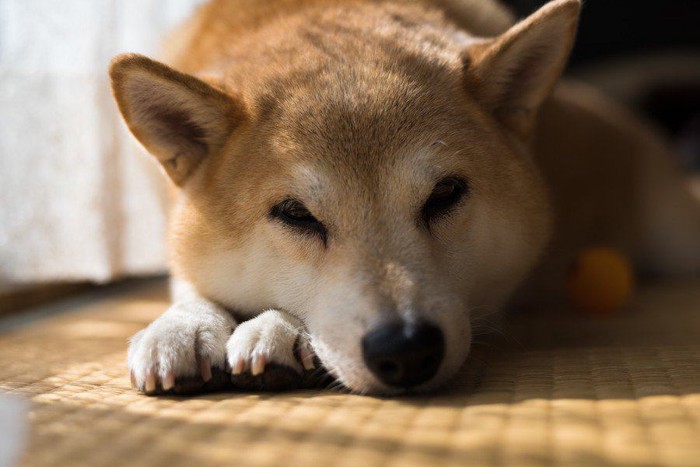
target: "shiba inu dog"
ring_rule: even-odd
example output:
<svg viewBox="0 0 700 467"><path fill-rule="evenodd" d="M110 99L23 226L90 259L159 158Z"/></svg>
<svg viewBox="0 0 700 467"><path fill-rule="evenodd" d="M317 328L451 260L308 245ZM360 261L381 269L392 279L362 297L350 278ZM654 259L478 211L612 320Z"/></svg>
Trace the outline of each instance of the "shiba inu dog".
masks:
<svg viewBox="0 0 700 467"><path fill-rule="evenodd" d="M643 124L586 88L568 84L556 85L575 39L580 0L554 0L518 23L494 0L215 0L205 6L173 37L165 64L132 53L114 58L110 71L115 99L131 132L162 165L174 188L170 233L174 304L159 318L131 339L128 361L135 387L148 393L177 390L183 380L205 389L215 374L232 374L233 384L275 388L295 385L315 364L314 355L340 383L354 392L382 394L430 390L443 384L459 369L469 353L472 320L503 307L520 286L520 297L554 297L577 250L589 244L609 243L631 257L641 272L673 274L700 270L700 208L683 186L662 142Z"/></svg>

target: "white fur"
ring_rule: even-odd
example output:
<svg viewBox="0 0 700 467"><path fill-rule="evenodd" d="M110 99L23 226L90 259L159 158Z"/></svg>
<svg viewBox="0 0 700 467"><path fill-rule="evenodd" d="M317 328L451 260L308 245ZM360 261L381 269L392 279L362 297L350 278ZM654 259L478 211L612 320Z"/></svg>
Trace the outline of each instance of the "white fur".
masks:
<svg viewBox="0 0 700 467"><path fill-rule="evenodd" d="M270 239L276 234L277 226L263 225L257 227L255 234L246 242L238 248L219 251L214 255L198 258L198 274L201 294L235 310L237 314L247 318L256 316L264 310L283 308L291 312L304 305L298 300L294 300L294 291L304 291L305 296L314 286L314 278L305 266L294 262L287 258L282 258L271 248Z"/></svg>
<svg viewBox="0 0 700 467"><path fill-rule="evenodd" d="M300 346L307 346L306 339L302 334L304 327L302 322L287 313L277 310L268 310L254 318L240 324L228 340L226 347L229 368L236 369L237 365L241 365L240 370L245 371L252 370L256 360L262 358L265 363L275 363L292 368L301 373L303 369L295 354L295 345L300 339Z"/></svg>
<svg viewBox="0 0 700 467"><path fill-rule="evenodd" d="M182 301L176 301L168 310L145 329L137 333L131 338L128 356L128 364L135 386L141 390L152 391L156 376L162 382L174 377L191 377L200 373L200 364L207 360L212 366L225 369L226 343L236 323L229 312L209 301L200 297Z"/></svg>

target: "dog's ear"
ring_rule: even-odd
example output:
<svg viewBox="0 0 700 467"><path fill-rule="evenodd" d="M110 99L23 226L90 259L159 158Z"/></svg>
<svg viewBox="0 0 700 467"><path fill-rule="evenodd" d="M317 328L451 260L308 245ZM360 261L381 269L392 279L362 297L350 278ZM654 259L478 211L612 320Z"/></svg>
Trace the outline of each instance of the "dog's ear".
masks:
<svg viewBox="0 0 700 467"><path fill-rule="evenodd" d="M111 63L110 74L115 99L130 130L149 152L156 157L175 184L182 185L204 158L222 147L233 129L245 119L245 112L242 103L227 94L192 76L178 72L161 63L136 54L125 54L116 57Z"/></svg>
<svg viewBox="0 0 700 467"><path fill-rule="evenodd" d="M538 108L551 91L564 68L573 44L580 10L580 0L555 0L545 5L532 15L518 23L496 38L477 42L467 47L463 54L465 83L469 92L504 125L520 137L526 139L530 134Z"/></svg>

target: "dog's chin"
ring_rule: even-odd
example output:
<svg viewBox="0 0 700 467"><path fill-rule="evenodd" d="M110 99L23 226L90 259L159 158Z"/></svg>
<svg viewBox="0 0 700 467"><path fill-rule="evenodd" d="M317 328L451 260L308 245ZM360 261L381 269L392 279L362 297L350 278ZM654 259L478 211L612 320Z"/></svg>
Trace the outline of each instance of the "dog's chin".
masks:
<svg viewBox="0 0 700 467"><path fill-rule="evenodd" d="M424 393L436 390L448 383L461 367L467 358L470 349L471 335L469 322L466 316L460 319L450 316L450 326L440 323L445 333L445 351L444 358L438 370L434 376L424 383L407 388L388 385L379 380L369 369L365 364L360 346L354 343L361 341L359 338L353 339L353 334L348 332L338 333L334 327L331 332L324 333L319 330L310 330L311 340L314 350L324 367L337 382L337 387L342 388L357 394L383 396L392 396L413 393Z"/></svg>
<svg viewBox="0 0 700 467"><path fill-rule="evenodd" d="M334 366L324 362L324 366L335 379L341 387L354 394L386 397L429 393L437 391L444 387L455 375L461 367L465 360L468 352L461 358L452 358L443 363L435 376L423 384L407 388L390 386L382 383L371 374L368 369L357 366L351 366L352 371L348 371L341 366Z"/></svg>
<svg viewBox="0 0 700 467"><path fill-rule="evenodd" d="M442 371L437 375L427 382L419 385L408 388L389 386L380 382L373 377L363 378L359 378L355 377L351 378L343 377L339 371L330 371L341 385L350 392L355 394L385 397L408 395L417 395L435 392L444 387L454 376L454 372L442 374Z"/></svg>

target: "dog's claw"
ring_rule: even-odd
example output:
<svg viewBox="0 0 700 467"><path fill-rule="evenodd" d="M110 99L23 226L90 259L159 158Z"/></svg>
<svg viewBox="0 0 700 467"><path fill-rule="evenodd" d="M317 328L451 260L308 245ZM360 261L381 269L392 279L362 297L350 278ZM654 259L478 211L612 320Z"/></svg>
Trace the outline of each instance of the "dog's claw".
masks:
<svg viewBox="0 0 700 467"><path fill-rule="evenodd" d="M299 356L302 364L305 370L312 370L315 368L314 359L315 354L308 344L301 345L299 352Z"/></svg>
<svg viewBox="0 0 700 467"><path fill-rule="evenodd" d="M260 375L264 372L266 363L266 359L265 355L258 355L253 358L251 369L251 374L254 376Z"/></svg>
<svg viewBox="0 0 700 467"><path fill-rule="evenodd" d="M175 378L173 372L168 372L165 376L162 381L162 387L163 391L168 391L173 388L175 380Z"/></svg>
<svg viewBox="0 0 700 467"><path fill-rule="evenodd" d="M232 374L235 375L239 375L243 373L245 369L245 360L241 359L240 359L236 361L235 365L233 365L232 370Z"/></svg>
<svg viewBox="0 0 700 467"><path fill-rule="evenodd" d="M251 372L244 372L240 374L231 376L231 380L235 388L244 390L259 391L272 391L291 390L299 387L302 377L296 370L286 366L271 362L266 364L263 372L254 376Z"/></svg>
<svg viewBox="0 0 700 467"><path fill-rule="evenodd" d="M137 385L136 378L133 371L130 372L130 377L131 387L135 389L137 388Z"/></svg>
<svg viewBox="0 0 700 467"><path fill-rule="evenodd" d="M153 370L149 370L146 375L145 384L145 392L147 393L151 393L155 391L156 387L156 378L155 374Z"/></svg>
<svg viewBox="0 0 700 467"><path fill-rule="evenodd" d="M200 363L200 372L203 380L206 382L210 381L212 378L212 374L211 363L209 358L203 357Z"/></svg>

